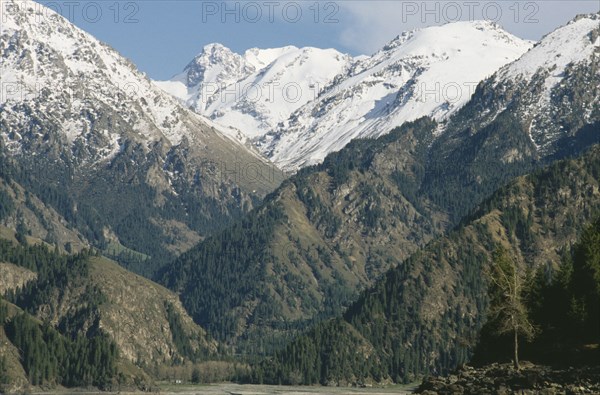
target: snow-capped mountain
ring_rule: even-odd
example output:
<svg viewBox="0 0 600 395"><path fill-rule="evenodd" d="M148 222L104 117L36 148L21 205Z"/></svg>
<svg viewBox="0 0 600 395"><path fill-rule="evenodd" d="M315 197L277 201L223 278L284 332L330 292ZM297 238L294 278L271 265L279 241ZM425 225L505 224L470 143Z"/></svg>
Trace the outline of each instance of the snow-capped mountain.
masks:
<svg viewBox="0 0 600 395"><path fill-rule="evenodd" d="M297 48L292 46L269 49L251 49L240 55L219 44L210 44L179 74L169 81L155 82L158 86L176 97L200 114L209 117L218 124L235 131L241 139L262 137L288 118L297 109L316 98L323 89L340 73L345 72L351 65L354 59L333 49Z"/></svg>
<svg viewBox="0 0 600 395"><path fill-rule="evenodd" d="M301 108L271 134L260 142L261 151L285 169L295 169L322 161L327 154L340 149L353 139L361 137L375 137L386 133L405 122L429 115L437 120L444 120L464 105L471 97L480 81L491 75L502 66L515 60L533 45L508 33L494 23L481 21L470 22L458 22L403 33L371 57L357 61L347 73L339 75L331 85L314 101Z"/></svg>
<svg viewBox="0 0 600 395"><path fill-rule="evenodd" d="M205 150L209 146L224 146L233 151L244 149L240 145L229 141L202 118L182 107L177 101L157 88L128 61L112 49L76 27L53 11L46 9L42 12L41 5L32 1L15 1L12 7L9 0L4 12L1 31L2 59L1 78L5 88L1 102L3 126L7 128L2 135L8 148L14 151L22 150L24 140L18 134L9 136L6 130L14 130L17 124L30 121L22 118L23 114L19 107L30 106L52 120L58 128L58 137L66 143L73 144L80 141L99 149L90 154L90 160L108 160L117 153L126 137L133 138L143 143L149 150L153 144L163 140L172 146L180 145L185 138L200 150ZM100 126L96 120L105 115L102 110L111 109L111 125Z"/></svg>
<svg viewBox="0 0 600 395"><path fill-rule="evenodd" d="M5 166L10 160L13 174L20 174L19 181L45 191L60 185L56 193L64 194L61 209L74 211L64 216L94 216L96 211L105 210L99 218L79 218L77 223L100 227L83 231L90 238L129 240L132 248L142 248L141 244L160 247L161 242L149 243L136 236L125 235L130 227L121 223L135 210L148 210L139 228L148 231L148 238L169 238L173 232L184 235L177 246L163 246L175 251L182 249L181 241L196 242L208 229L252 206L254 198L271 191L282 177L266 160L237 141L221 133L206 119L182 106L177 100L157 87L131 63L112 49L76 27L66 19L34 1L3 1L0 31L0 79L2 83L0 102L0 152ZM252 178L243 173L248 166L252 166ZM88 211L82 208L91 201L96 205Z"/></svg>
<svg viewBox="0 0 600 395"><path fill-rule="evenodd" d="M251 49L241 56L218 44L211 44L179 74L170 81L156 82L160 87L177 97L198 113L208 116L218 124L240 132L238 138L249 138L265 156L287 170L296 170L301 167L320 162L330 152L339 150L354 138L379 136L407 121L427 115L440 120L448 117L469 100L479 82L526 52L533 44L509 34L493 23L477 21L452 23L403 33L374 55L353 58L333 50L287 47L267 50Z"/></svg>

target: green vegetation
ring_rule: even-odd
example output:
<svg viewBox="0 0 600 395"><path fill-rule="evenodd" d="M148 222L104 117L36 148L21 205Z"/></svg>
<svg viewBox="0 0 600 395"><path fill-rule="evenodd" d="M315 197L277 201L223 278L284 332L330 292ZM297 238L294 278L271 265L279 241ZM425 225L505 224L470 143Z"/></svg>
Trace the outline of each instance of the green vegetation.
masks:
<svg viewBox="0 0 600 395"><path fill-rule="evenodd" d="M299 382L305 384L346 384L384 381L389 378L396 382L411 382L425 373L446 371L469 359L469 343L474 340L476 332L470 329L472 317L465 317L459 306L449 308L438 320L446 326L445 331L433 331L432 323L421 319L415 319L418 309L425 301L424 296L435 275L435 256L425 256L417 254L397 268L392 270L371 289L363 293L356 303L352 305L341 320L336 320L320 325L294 340L291 344L257 368L257 379L269 383L292 383L288 377L292 373L300 378ZM479 265L480 259L470 248L459 250L457 258L465 263L464 280L471 288L464 291L474 294L482 291L484 286ZM435 247L441 255L445 246L440 245ZM414 281L408 281L416 272L420 273Z"/></svg>
<svg viewBox="0 0 600 395"><path fill-rule="evenodd" d="M59 323L59 328L54 328L47 322L41 323L33 318L39 307L45 305L55 296L66 292L88 274L89 268L88 263L91 252L87 251L76 255L61 255L56 251L52 251L45 245L18 245L5 240L0 240L0 260L24 267L36 273L37 278L20 289L9 291L7 298L30 313L23 312L9 317L5 302L0 300L0 322L10 341L20 352L20 359L29 381L32 385L95 386L101 388L109 388L116 376L118 355L116 346L100 329L97 325L90 327L86 333L81 332L82 323L94 316L95 309L105 300L103 295L95 288L85 290L80 308L67 318Z"/></svg>
<svg viewBox="0 0 600 395"><path fill-rule="evenodd" d="M52 251L45 245L36 245L32 246L16 245L6 240L0 240L0 261L6 261L33 271L37 274L37 280L30 282L20 289L7 295L7 299L34 314L38 307L46 303L55 292L64 292L70 285L87 276L89 270L88 259L92 252L86 251L76 255L61 255L56 251Z"/></svg>
<svg viewBox="0 0 600 395"><path fill-rule="evenodd" d="M4 325L8 338L21 353L22 364L32 385L63 385L69 387L77 386L81 387L94 386L101 388L109 388L116 375L117 348L106 336L97 336L90 338L79 336L72 340L61 335L47 324L41 325L27 314L23 313L15 316Z"/></svg>
<svg viewBox="0 0 600 395"><path fill-rule="evenodd" d="M579 339L585 342L600 344L600 218L585 231L578 244L573 248L571 269L568 262L565 263L565 270L572 273L566 284L566 293L570 302L570 308L566 312L568 317L575 317L575 332L573 338Z"/></svg>
<svg viewBox="0 0 600 395"><path fill-rule="evenodd" d="M4 189L0 189L0 221L4 220L8 216L14 212L15 206L14 202L12 198Z"/></svg>
<svg viewBox="0 0 600 395"><path fill-rule="evenodd" d="M191 361L196 361L206 356L201 354L200 355L201 350L195 350L190 341L190 340L183 327L180 315L176 313L173 305L168 302L165 302L165 308L167 313L167 317L172 337L173 342L178 351L181 356L190 360Z"/></svg>
<svg viewBox="0 0 600 395"><path fill-rule="evenodd" d="M185 307L196 322L206 328L218 340L234 345L237 352L253 355L268 353L285 345L291 336L313 324L341 313L357 295L359 290L368 285L438 231L436 211L421 207L417 209L403 193L404 184L415 194L423 172L418 162L423 160L436 123L426 118L406 125L379 139L355 140L345 149L328 157L322 165L303 170L286 181L257 208L242 220L223 231L217 232L167 266L157 277L161 283L180 294ZM398 155L393 167L389 169L389 158L398 150L404 150L411 160ZM389 239L400 240L400 244L391 248ZM413 163L407 169L405 161Z"/></svg>
<svg viewBox="0 0 600 395"><path fill-rule="evenodd" d="M523 353L528 360L556 365L568 365L597 362L599 357L600 331L600 217L584 230L576 244L566 250L557 269L542 267L531 273L528 281L521 293L532 324L537 330L535 341L523 344ZM491 320L483 328L474 357L474 363L481 364L507 359L506 346L509 341L506 336L497 336L497 323Z"/></svg>
<svg viewBox="0 0 600 395"><path fill-rule="evenodd" d="M300 337L289 345L283 351L275 353L271 361L263 364L255 369L253 379L258 382L289 385L336 384L347 385L367 376L371 371L373 363L359 351L367 351L366 344L359 334L347 323L339 318L318 324L305 335Z"/></svg>
<svg viewBox="0 0 600 395"><path fill-rule="evenodd" d="M198 246L180 257L176 264L171 265L168 271L162 274L163 282L171 288L182 291L182 301L186 309L196 322L208 329L213 336L220 340L226 340L236 329L235 317L228 316L227 312L241 303L243 297L250 292L255 292L254 285L264 269L264 265L270 254L266 248L272 239L275 224L284 218L281 210L269 210L265 216L249 216L226 231L209 238Z"/></svg>

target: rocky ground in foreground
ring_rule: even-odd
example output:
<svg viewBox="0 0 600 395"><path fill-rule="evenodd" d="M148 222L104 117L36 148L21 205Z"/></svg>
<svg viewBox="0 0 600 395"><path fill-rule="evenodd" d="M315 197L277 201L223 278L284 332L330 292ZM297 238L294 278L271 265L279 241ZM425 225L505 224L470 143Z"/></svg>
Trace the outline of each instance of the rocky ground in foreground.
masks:
<svg viewBox="0 0 600 395"><path fill-rule="evenodd" d="M577 368L555 369L545 366L539 366L528 363L523 363L520 371L515 371L510 364L492 364L478 369L468 366L464 366L453 374L446 377L426 377L415 393L426 395L507 395L511 394L538 395L600 394L600 366Z"/></svg>

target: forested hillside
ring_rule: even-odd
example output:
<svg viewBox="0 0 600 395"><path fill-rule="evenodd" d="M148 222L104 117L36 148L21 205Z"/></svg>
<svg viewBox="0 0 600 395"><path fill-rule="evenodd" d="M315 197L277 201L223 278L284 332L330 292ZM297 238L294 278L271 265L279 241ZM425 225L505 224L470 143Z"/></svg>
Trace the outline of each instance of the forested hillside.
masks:
<svg viewBox="0 0 600 395"><path fill-rule="evenodd" d="M471 100L448 121L438 122L425 118L404 125L379 139L354 141L338 152L329 155L321 165L303 169L285 183L242 221L214 235L165 268L158 277L161 282L181 294L183 303L197 322L206 326L215 337L243 348L243 343L250 343L252 355L279 347L286 338L312 321L334 316L356 297L358 291L371 284L387 270L396 266L435 236L451 228L496 190L514 178L567 157L575 157L600 139L600 115L597 104L600 75L595 55L597 51L598 14L581 16L547 36L523 58L506 66L478 86ZM569 37L582 51L567 53L573 60L555 58L553 51L567 50L564 37ZM548 81L550 73L560 68L564 70L558 83ZM524 69L533 74L527 78L519 71ZM576 114L586 113L584 120Z"/></svg>
<svg viewBox="0 0 600 395"><path fill-rule="evenodd" d="M524 267L550 276L560 268L563 253L578 237L585 226L600 214L600 148L596 146L579 159L563 161L512 182L488 199L452 232L433 241L392 270L374 286L362 294L341 318L317 326L301 336L267 362L259 372L258 379L270 382L293 382L330 384L375 381L410 381L423 374L447 372L469 359L477 342L479 332L486 321L486 310L488 303L485 269L491 261L491 253L501 245ZM585 236L586 246L583 251L595 250L592 236ZM595 273L596 264L592 262L581 273ZM579 295L574 301L585 300L588 296ZM595 307L590 306L586 314L593 313Z"/></svg>
<svg viewBox="0 0 600 395"><path fill-rule="evenodd" d="M168 266L162 275L161 282L180 293L183 303L194 319L221 340L233 343L250 354L266 352L278 347L297 330L316 320L338 314L356 297L357 293L445 228L445 214L417 193L424 171L422 162L436 126L435 122L424 119L406 125L378 140L356 140L341 152L330 156L323 165L304 170L283 184L277 191L267 197L263 205L234 226L212 236Z"/></svg>
<svg viewBox="0 0 600 395"><path fill-rule="evenodd" d="M399 264L418 248L459 220L495 189L509 180L553 160L558 156L540 157L531 150L532 141L507 113L475 133L463 125L465 115L461 112L450 125L440 125L426 119L410 123L377 140L356 140L343 150L328 157L322 165L302 170L265 200L262 206L241 222L209 239L168 266L158 279L172 289L181 292L183 303L197 322L207 327L213 335L224 341L235 343L240 339L248 339L253 348L249 353L262 352L279 347L284 339L314 320L333 316L354 299L361 287L368 286L387 270ZM596 129L596 125L584 127L574 139L581 142L559 155L576 155L599 136L585 131ZM454 128L448 135L454 137L443 144L433 136L440 127ZM519 159L505 160L509 152L523 152Z"/></svg>
<svg viewBox="0 0 600 395"><path fill-rule="evenodd" d="M58 385L83 387L92 386L104 389L127 388L150 388L152 381L149 375L157 368L187 362L203 361L216 356L217 343L187 315L176 295L164 288L124 269L115 263L88 250L74 255L65 255L60 250L29 236L23 239L16 233L9 239L0 239L0 270L5 280L13 280L10 284L3 281L4 295L2 319L3 331L0 335L7 339L0 351L1 371L6 391L21 391L29 385L51 387Z"/></svg>
<svg viewBox="0 0 600 395"><path fill-rule="evenodd" d="M219 89L210 94L212 120L206 119L160 89L131 62L53 10L33 0L9 0L1 10L0 78L9 90L0 97L0 389L13 392L78 387L153 390L155 378L185 377L195 382L219 380L331 385L407 382L426 374L445 373L466 361L507 360L507 334L497 335L498 317L491 313L504 293L489 285L495 255L513 263L527 281L525 293L515 292L520 317L531 314L533 343L522 342L524 353L548 361L583 362L598 355L598 306L600 195L600 13L580 15L531 46L488 22L461 22L402 34L376 55L352 60L326 50L337 71L323 76L324 89L313 106L307 99L276 114L281 101L248 101L247 93L221 107L214 101L233 92ZM319 51L286 49L294 59L282 58L281 49L248 51L245 61L216 45L185 72L187 101L198 109L204 77L224 82L222 88L240 86L241 79L300 82L311 90L319 85L308 74L321 74ZM453 102L447 97L430 100L426 83L477 80L496 72ZM261 139L243 142L244 130L223 129L214 121L232 116L242 124L260 120ZM287 175L257 153L256 148L298 173Z"/></svg>
<svg viewBox="0 0 600 395"><path fill-rule="evenodd" d="M2 385L11 390L22 388L27 383L34 385L95 386L101 388L108 388L117 383L117 371L118 353L116 344L97 326L87 331L73 331L74 327L66 328L60 324L57 329L48 321L41 321L35 318L34 313L40 305L46 303L56 291L78 283L88 275L89 251L69 257L49 250L47 246L21 246L5 240L0 240L0 261L11 263L35 273L35 277L25 282L23 286L9 290L7 298L19 306L9 305L4 299L0 299L0 318L1 330L10 343L3 345L0 360L0 376ZM99 293L92 291L87 292L88 305L82 307L78 314L83 318L102 301ZM18 366L23 369L27 382L19 381Z"/></svg>

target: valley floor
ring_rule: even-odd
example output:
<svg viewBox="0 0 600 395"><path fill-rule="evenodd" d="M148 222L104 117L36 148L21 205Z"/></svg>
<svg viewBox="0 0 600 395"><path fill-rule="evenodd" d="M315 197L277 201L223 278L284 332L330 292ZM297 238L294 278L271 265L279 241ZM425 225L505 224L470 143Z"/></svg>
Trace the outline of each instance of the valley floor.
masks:
<svg viewBox="0 0 600 395"><path fill-rule="evenodd" d="M160 394L163 395L340 395L344 394L353 395L385 395L390 394L403 395L412 394L417 385L394 385L385 387L369 388L332 387L312 386L283 386L261 385L244 385L228 383L222 384L186 385L162 385ZM94 392L82 390L58 390L46 392L31 392L32 395L109 395L113 394L126 395L141 394L141 392Z"/></svg>
<svg viewBox="0 0 600 395"><path fill-rule="evenodd" d="M168 394L188 395L196 394L219 395L223 394L232 395L325 395L345 394L360 395L411 394L415 387L414 385L400 385L381 388L359 388L337 387L305 386L281 386L259 385L219 384L211 385L190 386L186 385L178 386L166 386L162 387L163 393Z"/></svg>

